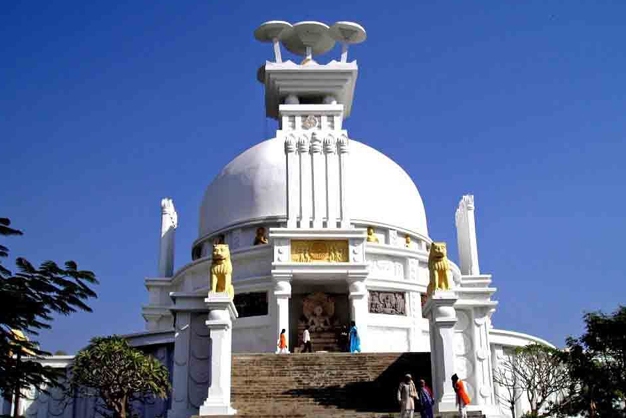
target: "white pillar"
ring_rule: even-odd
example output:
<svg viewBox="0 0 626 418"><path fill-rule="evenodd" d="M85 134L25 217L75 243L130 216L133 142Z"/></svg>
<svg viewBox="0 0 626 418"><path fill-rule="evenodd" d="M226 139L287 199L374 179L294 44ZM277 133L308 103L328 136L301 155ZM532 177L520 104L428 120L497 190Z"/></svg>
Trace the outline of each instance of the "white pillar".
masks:
<svg viewBox="0 0 626 418"><path fill-rule="evenodd" d="M342 63L346 63L347 62L348 54L348 44L346 43L342 43L341 60Z"/></svg>
<svg viewBox="0 0 626 418"><path fill-rule="evenodd" d="M338 154L339 160L340 204L340 218L341 228L350 228L350 219L348 207L347 190L348 163L349 139L343 134L337 141Z"/></svg>
<svg viewBox="0 0 626 418"><path fill-rule="evenodd" d="M174 261L174 238L175 230L177 227L177 215L172 200L168 198L164 198L161 202L162 221L160 243L158 270L159 277L170 277L173 275Z"/></svg>
<svg viewBox="0 0 626 418"><path fill-rule="evenodd" d="M209 309L209 314L206 324L210 331L211 347L211 381L207 398L199 410L199 416L226 415L233 415L237 413L230 405L231 386L232 338L232 321L237 318L238 314L232 301L227 293L209 293L205 301Z"/></svg>
<svg viewBox="0 0 626 418"><path fill-rule="evenodd" d="M476 401L474 403L483 407L496 407L498 403L495 398L492 363L491 358L491 349L489 339L490 316L494 309L489 307L485 308L476 307L473 309L474 329L475 365Z"/></svg>
<svg viewBox="0 0 626 418"><path fill-rule="evenodd" d="M435 405L435 412L441 412L456 411L456 396L451 383L451 376L455 373L454 326L457 321L456 312L453 305L458 300L454 292L437 291L429 298L424 307L424 314L429 320L430 325L431 355L431 365Z"/></svg>
<svg viewBox="0 0 626 418"><path fill-rule="evenodd" d="M369 301L367 288L365 282L366 275L349 275L348 279L349 289L349 295L351 314L351 319L356 324L360 340L361 351L366 353L369 347L369 342L367 337L368 331Z"/></svg>
<svg viewBox="0 0 626 418"><path fill-rule="evenodd" d="M274 325L274 337L272 340L274 343L274 352L276 349L276 343L282 330L284 329L287 340L287 344L291 346L289 322L289 300L291 296L291 285L290 283L292 276L291 274L274 274L273 277L274 283L272 311L271 315Z"/></svg>
<svg viewBox="0 0 626 418"><path fill-rule="evenodd" d="M464 275L480 275L480 270L479 266L474 210L474 195L464 195L461 200L455 214L455 221L457 232L457 238L461 273Z"/></svg>
<svg viewBox="0 0 626 418"><path fill-rule="evenodd" d="M336 148L335 138L331 135L328 135L324 141L325 170L326 182L326 208L327 228L337 228L338 210L339 187L338 184L338 160L335 152Z"/></svg>
<svg viewBox="0 0 626 418"><path fill-rule="evenodd" d="M325 214L324 212L326 196L324 192L325 186L325 172L323 166L324 161L322 159L322 140L319 135L320 134L313 132L310 144L310 150L312 169L312 194L313 216L313 228L322 228Z"/></svg>
<svg viewBox="0 0 626 418"><path fill-rule="evenodd" d="M272 39L273 45L273 47L275 55L275 62L277 63L281 63L282 61L282 59L280 47L280 43L278 38L274 38Z"/></svg>
<svg viewBox="0 0 626 418"><path fill-rule="evenodd" d="M172 376L172 388L173 390L170 409L167 416L171 418L187 418L197 412L188 402L189 357L190 341L190 330L191 316L190 312L180 311L175 313L175 337L174 356Z"/></svg>
<svg viewBox="0 0 626 418"><path fill-rule="evenodd" d="M299 195L298 186L299 181L298 170L298 162L296 156L296 138L290 134L285 140L286 167L287 183L287 200L287 228L296 228L297 224Z"/></svg>
<svg viewBox="0 0 626 418"><path fill-rule="evenodd" d="M308 139L302 134L298 140L297 146L298 150L300 171L300 182L299 186L300 192L300 228L310 228L310 224L312 208L312 193L311 170L310 165L311 161L309 153Z"/></svg>

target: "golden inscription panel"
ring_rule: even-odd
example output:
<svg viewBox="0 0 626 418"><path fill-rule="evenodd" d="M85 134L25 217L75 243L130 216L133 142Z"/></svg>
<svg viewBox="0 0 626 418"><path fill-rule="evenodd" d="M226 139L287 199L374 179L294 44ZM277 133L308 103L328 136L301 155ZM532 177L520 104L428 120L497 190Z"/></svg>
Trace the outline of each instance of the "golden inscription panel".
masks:
<svg viewBox="0 0 626 418"><path fill-rule="evenodd" d="M347 240L291 240L291 261L303 263L316 262L348 262L349 244Z"/></svg>

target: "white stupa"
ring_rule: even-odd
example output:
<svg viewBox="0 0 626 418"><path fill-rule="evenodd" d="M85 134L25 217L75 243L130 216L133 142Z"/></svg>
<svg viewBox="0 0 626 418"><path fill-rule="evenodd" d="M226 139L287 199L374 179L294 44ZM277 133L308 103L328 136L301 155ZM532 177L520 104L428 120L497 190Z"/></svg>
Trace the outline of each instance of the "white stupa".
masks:
<svg viewBox="0 0 626 418"><path fill-rule="evenodd" d="M174 232L178 220L171 200L162 201L163 216L158 277L145 279L149 301L142 309L147 331L128 337L137 346L154 347L164 360L171 359L174 389L168 418L194 415L207 396L206 388L209 377L207 315L206 303L213 244L217 241L229 244L233 270L233 280L239 317L232 325L232 350L236 353L274 353L279 331L286 329L291 352L298 349L302 328L310 325L316 351L342 350L339 330L354 320L358 328L363 352L430 352L432 344L428 319L424 317L423 306L429 281L428 254L432 241L422 198L413 180L398 164L380 152L351 137L343 122L351 115L358 70L356 61L348 61L348 46L365 41L365 30L357 23L339 22L330 27L320 22L291 23L274 21L263 24L254 32L257 40L274 44L274 61L268 61L258 70L258 80L265 85L266 115L280 122L275 136L250 148L229 162L208 185L200 206L198 237L192 245L192 261L173 271ZM491 370L507 350L533 342L548 343L532 336L492 328L491 317L498 303L490 299L497 289L491 286L491 276L479 270L473 196L462 196L455 217L458 238L459 264L451 263L456 313L454 329L455 369L468 390L475 406L491 416L499 415ZM342 45L341 58L321 63L337 41ZM301 58L296 62L283 60L281 46Z"/></svg>

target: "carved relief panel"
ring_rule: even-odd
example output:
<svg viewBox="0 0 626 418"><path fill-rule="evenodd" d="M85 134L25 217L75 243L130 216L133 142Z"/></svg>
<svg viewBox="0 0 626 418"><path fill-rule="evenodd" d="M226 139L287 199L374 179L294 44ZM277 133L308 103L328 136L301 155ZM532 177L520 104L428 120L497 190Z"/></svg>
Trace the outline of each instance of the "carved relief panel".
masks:
<svg viewBox="0 0 626 418"><path fill-rule="evenodd" d="M376 276L382 276L385 278L404 279L404 262L401 262L400 259L386 256L380 256L372 255L368 257L368 263L372 274Z"/></svg>
<svg viewBox="0 0 626 418"><path fill-rule="evenodd" d="M349 245L347 240L291 240L291 261L300 263L319 262L348 262Z"/></svg>
<svg viewBox="0 0 626 418"><path fill-rule="evenodd" d="M406 315L406 294L401 292L393 292L369 291L369 312L373 313L395 315Z"/></svg>

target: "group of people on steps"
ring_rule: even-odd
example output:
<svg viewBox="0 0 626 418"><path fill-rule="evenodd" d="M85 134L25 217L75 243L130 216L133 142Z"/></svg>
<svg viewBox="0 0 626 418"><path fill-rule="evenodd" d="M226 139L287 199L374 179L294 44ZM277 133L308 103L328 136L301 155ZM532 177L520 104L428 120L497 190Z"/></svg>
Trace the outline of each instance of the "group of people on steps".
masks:
<svg viewBox="0 0 626 418"><path fill-rule="evenodd" d="M352 353L361 352L360 342L360 338L357 327L354 321L351 321L350 329L348 334L349 338L349 351ZM286 336L286 330L282 329L277 342L277 354L285 354L289 353L288 344ZM302 352L312 352L311 339L308 324L302 334L303 348Z"/></svg>
<svg viewBox="0 0 626 418"><path fill-rule="evenodd" d="M433 407L435 402L433 396L432 390L428 387L423 379L419 379L419 387L417 388L414 383L410 374L406 374L403 381L398 388L397 398L401 409L401 418L414 418L414 411L419 411L421 418L433 418ZM451 378L452 383L456 396L456 403L458 407L461 418L467 418L467 405L471 403L463 383L455 373ZM361 352L358 330L354 321L352 321L349 332L349 351L352 353ZM286 335L286 330L282 329L277 342L277 353L282 354L289 353ZM302 339L304 345L303 352L312 352L309 327L308 324L303 332Z"/></svg>
<svg viewBox="0 0 626 418"><path fill-rule="evenodd" d="M419 411L421 418L433 418L433 407L435 402L432 391L426 384L424 380L420 378L418 389L415 385L410 374L406 374L404 380L400 385L398 389L397 399L400 404L401 411L400 418L413 418L415 410ZM464 384L455 373L451 378L453 388L456 395L456 402L459 412L461 418L467 418L467 407L470 403L470 399L465 389Z"/></svg>

